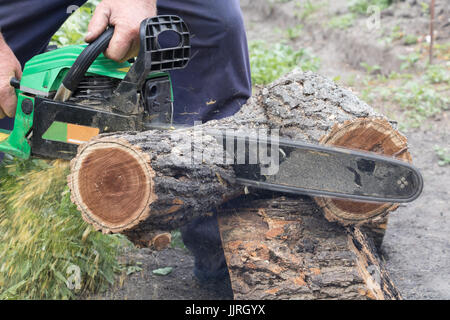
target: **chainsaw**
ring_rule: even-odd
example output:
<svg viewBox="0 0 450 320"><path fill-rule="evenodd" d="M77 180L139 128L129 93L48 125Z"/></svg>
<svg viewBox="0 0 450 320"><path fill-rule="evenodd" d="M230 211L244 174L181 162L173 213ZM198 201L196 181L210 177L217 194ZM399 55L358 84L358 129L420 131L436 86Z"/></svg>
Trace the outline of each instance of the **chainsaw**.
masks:
<svg viewBox="0 0 450 320"><path fill-rule="evenodd" d="M173 98L172 83L169 71L183 68L188 64L190 56L190 33L184 21L178 16L164 15L145 19L140 25L140 52L134 60L120 63L108 59L103 55L113 35L114 28L110 27L92 44L70 46L49 51L34 57L26 63L21 80L12 79L11 84L16 90L18 101L13 131L0 130L0 152L24 159L34 156L49 158L71 159L76 155L78 146L99 134L123 131L138 131L173 128ZM275 174L267 175L260 164L235 165L236 182L247 186L290 193L350 199L359 201L400 203L413 201L420 195L424 182L419 171L407 163L391 158L365 152L310 144L304 142L279 139L273 141L269 138L266 142L270 149L275 145L280 154L278 170ZM245 152L250 152L249 146L259 144L250 138L236 134L226 137L221 133L209 132L218 139L230 139L247 146ZM159 36L169 31L175 42L168 47L162 46Z"/></svg>

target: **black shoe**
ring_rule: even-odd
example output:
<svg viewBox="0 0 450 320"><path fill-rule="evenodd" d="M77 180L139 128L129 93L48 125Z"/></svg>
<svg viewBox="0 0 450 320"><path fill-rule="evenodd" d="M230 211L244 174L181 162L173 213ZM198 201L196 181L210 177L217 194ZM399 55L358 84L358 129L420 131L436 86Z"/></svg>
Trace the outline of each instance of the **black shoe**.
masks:
<svg viewBox="0 0 450 320"><path fill-rule="evenodd" d="M195 261L194 274L197 279L202 283L214 282L226 280L229 276L228 270L223 250L216 215L208 217L197 218L187 225L181 228L182 237L185 245L191 252L194 256Z"/></svg>

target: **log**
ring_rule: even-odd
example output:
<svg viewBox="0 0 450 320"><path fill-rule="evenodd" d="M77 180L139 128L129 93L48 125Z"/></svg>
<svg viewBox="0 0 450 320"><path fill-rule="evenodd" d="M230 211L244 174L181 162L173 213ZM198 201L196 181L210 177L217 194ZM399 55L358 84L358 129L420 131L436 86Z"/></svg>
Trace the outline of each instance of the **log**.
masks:
<svg viewBox="0 0 450 320"><path fill-rule="evenodd" d="M406 138L396 130L395 125L359 99L350 91L317 74L296 71L263 88L234 116L217 121L212 121L192 128L181 128L170 131L127 132L100 135L80 147L77 156L71 161L71 173L68 180L73 202L77 205L85 220L99 230L106 233L123 232L138 238L156 230L161 231L173 230L197 217L210 214L212 209L248 191L234 182L235 174L232 165L217 160L224 150L215 139L201 130L230 128L243 131L278 129L280 137L366 150L396 156L407 161L411 160L407 147ZM388 213L398 207L394 204L364 204L337 200L315 198L327 219L346 225L357 225L382 234Z"/></svg>
<svg viewBox="0 0 450 320"><path fill-rule="evenodd" d="M211 209L242 192L242 186L233 186L227 183L234 175L233 169L229 166L202 163L202 160L182 162L183 154L190 153L191 144L190 129L183 133L159 132L130 133L99 137L84 145L78 150L78 155L71 163L71 173L68 179L71 192L72 201L77 205L85 220L103 233L126 233L131 239L148 238L149 232L174 230L198 216L208 214ZM220 149L214 138L210 137L203 142L203 150Z"/></svg>
<svg viewBox="0 0 450 320"><path fill-rule="evenodd" d="M359 299L396 300L402 297L394 285L380 260L372 243L356 226L346 227L328 221L320 214L321 210L311 199L279 195L270 196L234 201L220 210L218 216L222 242L229 271L235 300L298 299Z"/></svg>

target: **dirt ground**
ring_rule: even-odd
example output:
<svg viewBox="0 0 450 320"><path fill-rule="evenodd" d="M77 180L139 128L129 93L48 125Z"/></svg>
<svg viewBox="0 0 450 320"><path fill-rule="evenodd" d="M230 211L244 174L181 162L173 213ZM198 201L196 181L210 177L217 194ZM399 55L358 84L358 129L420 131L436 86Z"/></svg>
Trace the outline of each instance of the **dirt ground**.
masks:
<svg viewBox="0 0 450 320"><path fill-rule="evenodd" d="M229 300L233 299L230 281L225 281L217 283L202 284L197 281L192 272L194 264L193 258L186 249L176 248L172 248L161 251L154 251L145 248L126 251L123 257L123 263L132 266L138 265L143 270L133 273L125 278L123 285L119 282L114 288L102 294L86 299L111 300L223 300ZM171 266L172 272L165 276L153 274L153 271Z"/></svg>
<svg viewBox="0 0 450 320"><path fill-rule="evenodd" d="M288 40L292 46L309 48L321 61L320 73L338 81L358 93L363 87L362 79L367 76L361 62L382 67L380 72L384 74L399 70L402 62L398 56L411 53L411 47L398 42L383 45L379 42L395 28L402 28L417 36L419 41L425 41L428 30L428 20L418 0L401 1L381 13L381 28L370 32L365 25L368 18L360 17L355 20L352 26L344 30L327 28L324 23L334 16L347 14L346 0L328 0L320 1L323 5L306 18L299 15L301 8L295 0L241 0L249 41L261 39L278 43L283 36L281 31L303 24L303 29L299 36ZM425 187L422 196L413 203L402 207L391 215L381 253L394 281L405 299L450 299L450 214L447 208L450 201L450 166L440 166L433 146L437 145L450 149L450 111L445 111L437 117L425 121L420 128L405 130L414 162L424 175ZM156 253L147 248L125 253L125 260L141 263L142 270L127 277L122 285L93 299L233 299L229 283L214 284L207 286L199 284L192 275L193 259L187 251L182 249L169 249ZM438 43L450 43L450 6L447 0L436 0L438 18L436 39ZM152 275L152 270L168 266L173 267L173 272L166 276ZM386 107L381 104L373 106L384 112Z"/></svg>

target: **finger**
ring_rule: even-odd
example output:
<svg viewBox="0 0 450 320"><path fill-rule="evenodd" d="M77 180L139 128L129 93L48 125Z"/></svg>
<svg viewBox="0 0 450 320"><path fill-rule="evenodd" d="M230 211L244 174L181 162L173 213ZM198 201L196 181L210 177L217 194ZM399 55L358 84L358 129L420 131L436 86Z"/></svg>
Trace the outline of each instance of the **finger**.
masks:
<svg viewBox="0 0 450 320"><path fill-rule="evenodd" d="M139 41L135 39L132 43L129 50L126 55L124 59L123 60L125 61L138 56L140 47L140 41Z"/></svg>
<svg viewBox="0 0 450 320"><path fill-rule="evenodd" d="M20 80L22 77L22 67L19 61L16 58L16 65L14 69L14 76L18 79Z"/></svg>
<svg viewBox="0 0 450 320"><path fill-rule="evenodd" d="M126 31L122 28L116 26L115 29L114 34L106 51L105 52L105 56L108 58L118 62L122 62L126 60L127 54L130 50L133 41L133 37L130 31Z"/></svg>
<svg viewBox="0 0 450 320"><path fill-rule="evenodd" d="M99 5L96 9L88 27L88 32L85 37L85 41L89 43L96 39L105 31L108 26L111 12L109 8Z"/></svg>

